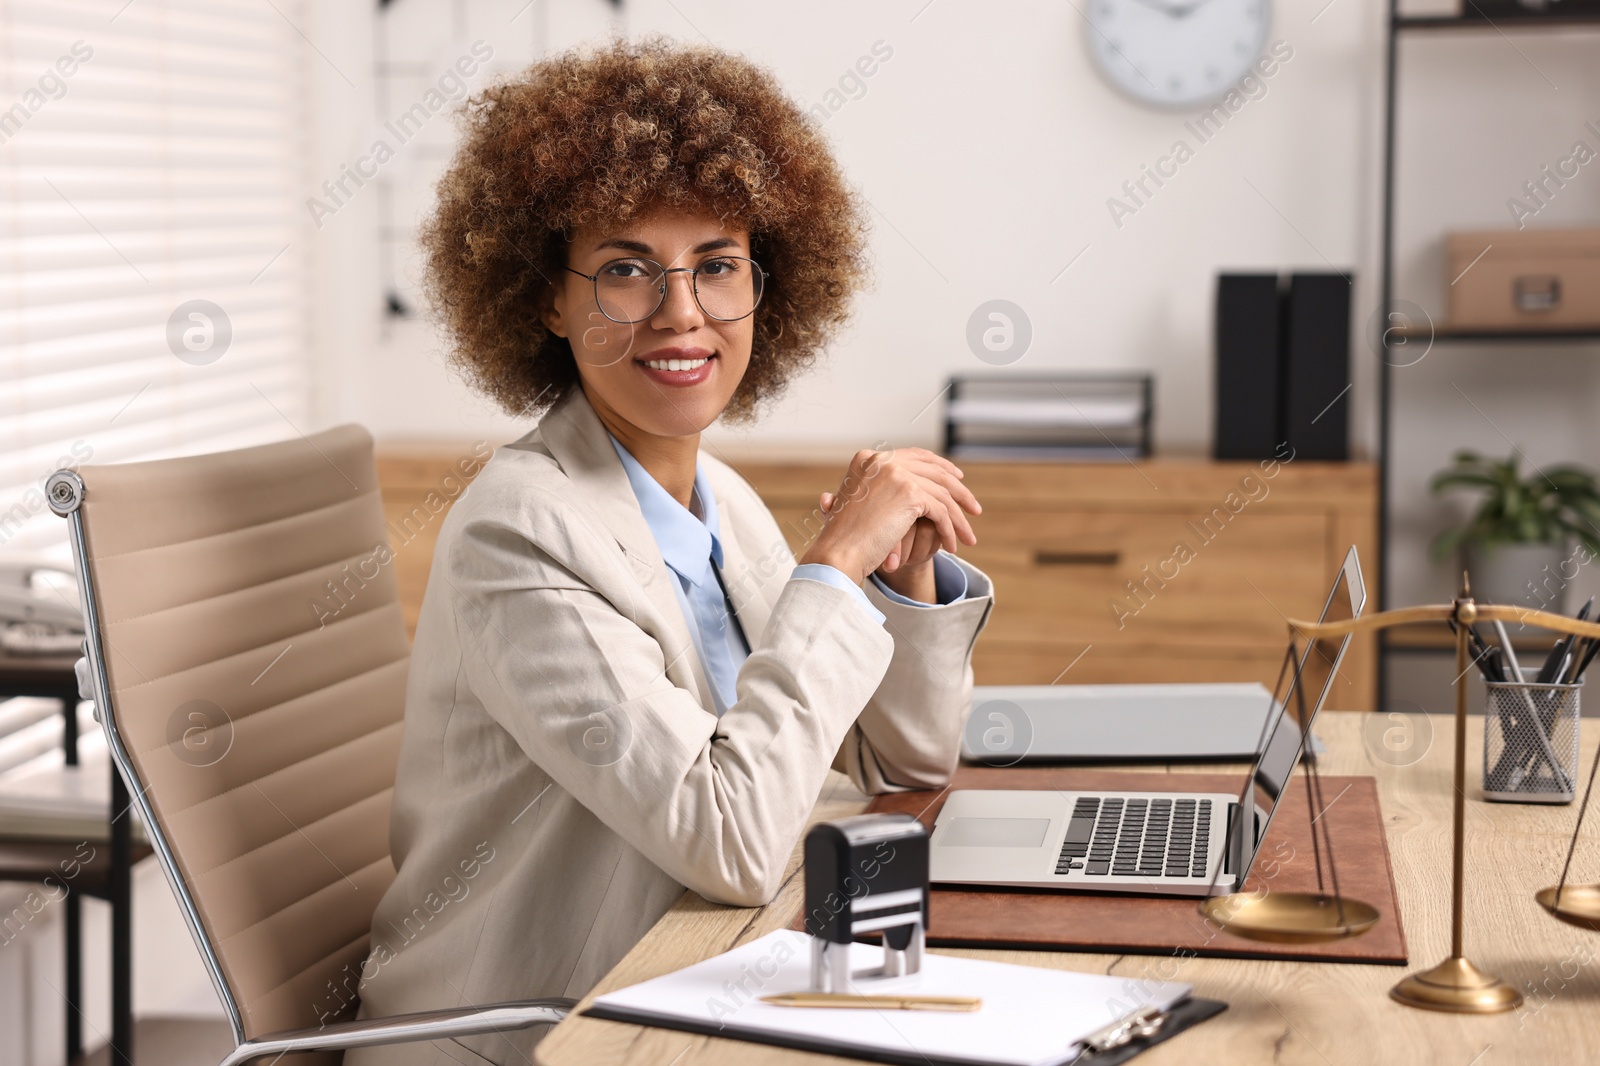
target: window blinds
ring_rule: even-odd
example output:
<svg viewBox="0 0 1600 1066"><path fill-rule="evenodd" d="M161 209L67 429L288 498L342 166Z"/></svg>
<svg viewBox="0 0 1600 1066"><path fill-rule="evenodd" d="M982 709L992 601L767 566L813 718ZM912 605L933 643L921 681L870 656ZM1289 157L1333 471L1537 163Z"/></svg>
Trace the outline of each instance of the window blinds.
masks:
<svg viewBox="0 0 1600 1066"><path fill-rule="evenodd" d="M60 466L146 459L219 450L288 437L307 427L308 393L305 189L309 188L300 0L0 0L0 564L15 550L69 560L65 524L45 507L43 481ZM0 772L59 749L60 717L47 702L19 699L0 703Z"/></svg>
<svg viewBox="0 0 1600 1066"><path fill-rule="evenodd" d="M0 0L0 558L11 548L66 556L64 523L45 508L41 484L53 469L82 462L119 462L217 450L284 438L306 427L308 385L304 197L307 181L299 3L294 0Z"/></svg>

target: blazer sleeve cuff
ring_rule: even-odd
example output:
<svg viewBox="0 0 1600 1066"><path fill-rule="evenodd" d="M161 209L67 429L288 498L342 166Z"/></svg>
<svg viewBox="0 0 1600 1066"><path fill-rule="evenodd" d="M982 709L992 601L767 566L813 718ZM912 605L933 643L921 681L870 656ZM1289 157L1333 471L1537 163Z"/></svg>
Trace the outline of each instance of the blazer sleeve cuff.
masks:
<svg viewBox="0 0 1600 1066"><path fill-rule="evenodd" d="M873 605L859 584L851 581L842 571L828 564L812 563L797 565L791 575L791 579L812 580L828 584L852 594L853 599L873 620L875 624L881 625L885 620L885 615Z"/></svg>
<svg viewBox="0 0 1600 1066"><path fill-rule="evenodd" d="M928 603L905 596L892 589L874 573L869 578L890 602L912 607L923 608L948 605L966 599L968 584L966 572L955 561L955 557L941 549L933 558L935 585L935 603Z"/></svg>
<svg viewBox="0 0 1600 1066"><path fill-rule="evenodd" d="M867 582L864 593L898 631L910 633L950 632L948 627L966 628L970 624L973 638L986 623L993 604L993 589L991 580L985 573L957 555L942 552L938 558L960 572L964 585L964 595L947 603L927 604L897 596L877 582Z"/></svg>

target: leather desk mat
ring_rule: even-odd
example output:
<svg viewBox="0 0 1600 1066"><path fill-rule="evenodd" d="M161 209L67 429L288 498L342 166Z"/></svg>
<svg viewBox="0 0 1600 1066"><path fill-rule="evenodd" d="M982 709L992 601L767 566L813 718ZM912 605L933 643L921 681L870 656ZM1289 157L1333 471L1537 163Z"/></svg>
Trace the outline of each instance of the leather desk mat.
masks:
<svg viewBox="0 0 1600 1066"><path fill-rule="evenodd" d="M1321 791L1343 896L1372 904L1382 913L1379 922L1362 936L1319 944L1281 944L1247 940L1224 932L1198 914L1198 898L1149 897L1087 892L1066 893L1009 888L987 889L934 885L931 890L928 941L931 946L1139 954L1165 954L1404 965L1407 953L1375 782L1371 777L1323 775ZM1034 766L999 768L963 765L956 770L950 789L1132 789L1239 793L1245 772L1166 773L1101 770L1090 767ZM1317 883L1304 780L1296 773L1279 807L1244 890L1317 891ZM948 792L916 791L875 796L867 811L910 813L931 829ZM1329 889L1327 855L1323 855L1324 880ZM803 928L799 914L791 928Z"/></svg>

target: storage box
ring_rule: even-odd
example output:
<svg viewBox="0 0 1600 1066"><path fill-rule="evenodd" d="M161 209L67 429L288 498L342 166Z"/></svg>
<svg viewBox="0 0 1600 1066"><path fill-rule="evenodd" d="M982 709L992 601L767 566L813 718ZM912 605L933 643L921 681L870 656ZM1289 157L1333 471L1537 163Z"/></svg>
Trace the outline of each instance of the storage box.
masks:
<svg viewBox="0 0 1600 1066"><path fill-rule="evenodd" d="M1457 329L1549 329L1555 331L1600 327L1600 228L1479 231L1447 235L1447 265L1450 327Z"/></svg>

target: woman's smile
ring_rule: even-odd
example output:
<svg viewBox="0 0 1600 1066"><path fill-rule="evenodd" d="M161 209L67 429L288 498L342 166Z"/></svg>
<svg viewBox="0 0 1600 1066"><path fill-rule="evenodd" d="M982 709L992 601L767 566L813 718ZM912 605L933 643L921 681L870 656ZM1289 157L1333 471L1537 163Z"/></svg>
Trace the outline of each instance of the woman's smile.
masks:
<svg viewBox="0 0 1600 1066"><path fill-rule="evenodd" d="M635 358L634 362L648 378L657 383L673 387L687 387L704 383L712 377L716 361L716 353L704 348L694 347L663 347Z"/></svg>

